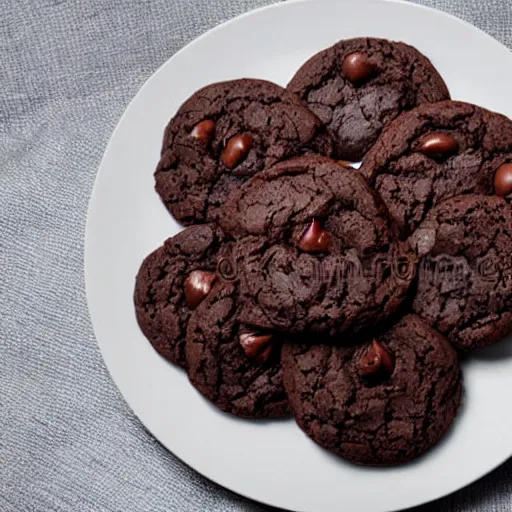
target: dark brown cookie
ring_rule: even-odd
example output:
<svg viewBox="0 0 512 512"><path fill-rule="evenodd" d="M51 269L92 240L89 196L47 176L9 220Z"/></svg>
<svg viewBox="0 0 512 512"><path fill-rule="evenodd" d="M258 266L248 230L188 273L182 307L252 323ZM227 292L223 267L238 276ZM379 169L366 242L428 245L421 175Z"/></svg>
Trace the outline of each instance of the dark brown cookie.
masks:
<svg viewBox="0 0 512 512"><path fill-rule="evenodd" d="M402 303L415 273L416 260L407 243L397 242L387 213L379 198L359 173L345 168L326 158L315 156L305 156L281 163L253 178L231 194L221 215L221 223L226 232L240 239L235 251L243 298L240 307L240 318L245 323L259 327L297 333L304 331L336 333L356 331L386 319Z"/></svg>
<svg viewBox="0 0 512 512"><path fill-rule="evenodd" d="M421 260L416 294L413 303L413 310L427 322L447 337L458 350L467 351L495 343L512 332L512 208L504 199L493 196L463 195L446 200L430 211L425 220L411 237L411 243L417 250Z"/></svg>
<svg viewBox="0 0 512 512"><path fill-rule="evenodd" d="M467 103L449 101L436 104L426 104L402 115L388 126L364 160L361 171L381 196L404 237L409 236L420 223L431 208L444 199L462 194L493 194L494 190L502 196L512 193L512 121L501 115Z"/></svg>
<svg viewBox="0 0 512 512"><path fill-rule="evenodd" d="M312 150L329 155L332 149L332 143L317 117L309 111L295 95L272 83L262 80L242 79L210 85L200 90L184 103L166 128L160 161L155 174L156 190L167 207L180 222L186 224L216 220L219 208L230 191L261 170L281 160Z"/></svg>
<svg viewBox="0 0 512 512"><path fill-rule="evenodd" d="M229 245L222 246L227 239L220 229L213 225L202 225L191 227L170 238L159 248L153 252L144 260L137 275L134 297L136 316L141 329L158 353L170 361L183 367L186 363L184 350L186 330L191 311L202 301L218 276L216 272L217 265L223 254L227 257L229 250Z"/></svg>
<svg viewBox="0 0 512 512"><path fill-rule="evenodd" d="M305 433L320 445L354 463L366 465L394 465L406 462L422 454L436 444L452 424L461 403L462 386L458 360L455 352L444 338L415 315L409 315L371 341L352 347L337 347L332 344L308 345L289 344L283 347L282 357L285 385L298 424Z"/></svg>
<svg viewBox="0 0 512 512"><path fill-rule="evenodd" d="M444 82L429 60L414 48L403 43L373 38L356 38L342 41L315 55L301 67L288 85L288 89L300 96L327 126L335 141L337 157L358 162L375 142L386 124L403 112L426 102L434 102L449 99L449 93Z"/></svg>
<svg viewBox="0 0 512 512"><path fill-rule="evenodd" d="M235 284L224 283L215 287L210 296L195 310L190 319L187 334L186 352L188 363L188 372L191 383L209 400L222 410L237 416L248 418L269 418L283 416L289 414L288 400L284 390L280 360L281 344L277 337L268 332L257 332L244 329L239 323L237 313L239 305L238 291Z"/></svg>

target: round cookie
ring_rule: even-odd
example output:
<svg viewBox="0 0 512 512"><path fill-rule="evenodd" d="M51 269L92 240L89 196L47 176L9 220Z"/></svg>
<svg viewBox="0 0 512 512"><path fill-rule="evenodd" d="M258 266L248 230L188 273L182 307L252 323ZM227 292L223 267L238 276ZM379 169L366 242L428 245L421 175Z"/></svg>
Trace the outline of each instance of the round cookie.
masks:
<svg viewBox="0 0 512 512"><path fill-rule="evenodd" d="M288 399L284 390L280 360L281 345L278 339L270 333L254 332L243 328L238 321L237 312L240 301L237 286L233 283L217 284L204 302L195 310L190 319L187 332L186 352L188 364L188 373L190 381L206 398L223 411L245 418L270 418L289 415Z"/></svg>
<svg viewBox="0 0 512 512"><path fill-rule="evenodd" d="M296 96L275 84L263 80L241 79L209 85L195 93L182 105L165 130L161 158L155 173L156 191L175 218L184 224L217 220L219 209L228 193L259 171L281 160L309 151L330 154L332 144L318 118L306 108Z"/></svg>
<svg viewBox="0 0 512 512"><path fill-rule="evenodd" d="M191 313L217 278L216 269L220 257L228 251L229 245L222 246L226 238L219 228L212 224L190 227L169 239L159 248L146 257L139 270L136 280L134 299L136 315L140 328L158 353L168 360L183 367L186 365L185 354L185 340L187 324Z"/></svg>
<svg viewBox="0 0 512 512"><path fill-rule="evenodd" d="M330 344L308 345L289 344L283 347L282 358L285 385L296 420L301 429L319 445L353 463L373 466L401 464L421 455L436 444L448 430L457 414L461 401L462 379L456 354L446 339L414 315L408 315L382 333L362 345L350 347L341 347Z"/></svg>
<svg viewBox="0 0 512 512"><path fill-rule="evenodd" d="M432 326L447 337L454 347L461 351L467 351L489 345L512 333L512 207L502 198L493 196L465 195L446 200L431 210L425 220L411 237L411 243L416 249L421 259L416 292L413 303L413 310Z"/></svg>
<svg viewBox="0 0 512 512"><path fill-rule="evenodd" d="M444 199L462 194L493 194L494 190L503 196L512 193L512 121L501 115L467 103L447 101L436 104L426 104L404 114L388 125L377 142L365 158L360 171L381 196L394 220L399 227L403 237L409 236L420 223L431 208Z"/></svg>
<svg viewBox="0 0 512 512"><path fill-rule="evenodd" d="M231 194L225 204L221 217L221 225L226 232L240 240L233 251L243 298L239 314L242 322L258 327L296 333L310 331L332 333L353 332L386 319L401 304L415 275L416 258L407 243L398 242L385 208L378 197L358 172L346 169L329 159L317 156L305 156L282 162L253 178Z"/></svg>
<svg viewBox="0 0 512 512"><path fill-rule="evenodd" d="M385 125L395 118L402 112L413 108L422 103L445 100L450 98L446 85L430 61L413 47L402 43L372 38L355 38L341 41L313 56L302 66L289 83L288 89L298 95L325 124L334 138L337 158L359 162L377 139Z"/></svg>

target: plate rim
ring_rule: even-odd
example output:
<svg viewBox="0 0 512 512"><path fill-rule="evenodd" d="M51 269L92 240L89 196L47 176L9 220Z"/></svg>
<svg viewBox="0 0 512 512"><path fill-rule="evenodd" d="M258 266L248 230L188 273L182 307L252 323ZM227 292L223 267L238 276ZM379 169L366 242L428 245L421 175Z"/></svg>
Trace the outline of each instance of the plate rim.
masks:
<svg viewBox="0 0 512 512"><path fill-rule="evenodd" d="M209 29L193 39L166 59L143 83L125 107L105 147L101 160L97 169L89 199L84 234L83 274L88 312L95 338L103 361L110 377L125 403L147 431L168 451L191 469L212 482L238 495L258 503L273 507L279 507L294 512L281 504L277 505L269 502L262 498L236 489L217 475L212 475L207 471L200 470L188 460L186 455L169 448L166 443L159 438L140 416L119 385L117 378L97 334L97 323L92 312L91 301L91 266L89 262L91 258L92 218L98 194L100 175L105 165L107 155L112 149L113 142L125 120L126 116L138 97L169 63L193 46L215 32L242 19L263 11L279 9L285 9L292 4L321 2L334 4L338 3L353 4L367 3L398 4L408 8L428 11L444 17L476 32L505 49L508 53L512 52L506 45L478 27L452 14L442 10L405 0L281 0L273 3L252 9L227 20ZM466 488L484 477L506 462L512 456L510 452L477 476L471 478L449 491L434 492L432 497L427 500L421 499L414 501L405 508L387 508L381 512L397 512L433 502Z"/></svg>

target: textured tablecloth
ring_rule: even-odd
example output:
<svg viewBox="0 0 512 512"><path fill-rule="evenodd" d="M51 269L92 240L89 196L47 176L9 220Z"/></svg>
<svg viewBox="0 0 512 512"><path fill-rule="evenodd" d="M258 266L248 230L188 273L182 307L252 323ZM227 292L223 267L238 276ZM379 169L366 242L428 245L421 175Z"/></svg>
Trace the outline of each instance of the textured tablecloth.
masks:
<svg viewBox="0 0 512 512"><path fill-rule="evenodd" d="M261 511L270 509L241 498L206 480L165 450L140 424L123 400L106 371L93 334L86 305L83 274L83 241L87 206L97 168L110 135L127 104L147 78L176 51L209 28L252 8L271 2L264 0L81 0L0 0L0 511L132 512L147 511ZM471 487L433 504L419 508L415 512L512 511L512 460ZM420 2L457 14L512 47L512 0L424 0Z"/></svg>

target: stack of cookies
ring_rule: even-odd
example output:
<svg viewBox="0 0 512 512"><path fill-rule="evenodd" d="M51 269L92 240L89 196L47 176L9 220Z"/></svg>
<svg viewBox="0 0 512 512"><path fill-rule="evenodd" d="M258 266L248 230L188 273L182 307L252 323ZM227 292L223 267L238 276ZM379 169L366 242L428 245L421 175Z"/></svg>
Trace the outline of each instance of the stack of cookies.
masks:
<svg viewBox="0 0 512 512"><path fill-rule="evenodd" d="M244 418L274 418L292 414L305 433L321 446L356 464L393 465L410 461L437 443L450 427L462 403L462 381L458 356L495 343L512 333L512 122L503 116L466 103L451 101L444 81L428 59L409 45L377 39L360 38L342 41L310 58L297 72L286 89L263 80L244 79L210 85L191 95L168 124L155 176L157 192L172 215L187 227L145 258L137 276L134 299L137 318L142 331L159 354L187 371L191 384L221 410Z"/></svg>

